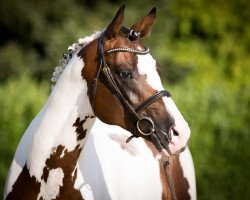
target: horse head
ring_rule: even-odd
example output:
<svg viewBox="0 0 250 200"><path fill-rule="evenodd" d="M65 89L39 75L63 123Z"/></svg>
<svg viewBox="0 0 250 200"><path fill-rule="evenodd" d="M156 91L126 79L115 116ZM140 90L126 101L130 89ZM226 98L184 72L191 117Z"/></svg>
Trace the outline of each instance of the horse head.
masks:
<svg viewBox="0 0 250 200"><path fill-rule="evenodd" d="M141 20L137 22L129 28L122 26L125 6L122 6L118 11L115 17L98 38L93 41L78 53L83 59L86 64L82 71L82 76L87 82L89 99L91 103L93 111L97 117L107 124L118 125L132 133L134 137L142 137L154 144L157 150L167 156L177 154L183 151L187 145L190 135L190 131L189 127L173 101L169 92L164 89L159 74L160 66L149 53L149 49L144 46L141 39L150 35L151 28L155 20L156 10L154 7L149 14Z"/></svg>

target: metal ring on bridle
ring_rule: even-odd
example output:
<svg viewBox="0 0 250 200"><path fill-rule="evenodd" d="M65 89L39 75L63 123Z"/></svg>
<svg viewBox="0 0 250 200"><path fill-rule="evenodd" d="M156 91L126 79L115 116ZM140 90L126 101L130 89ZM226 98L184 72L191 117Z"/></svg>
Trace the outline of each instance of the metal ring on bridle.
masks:
<svg viewBox="0 0 250 200"><path fill-rule="evenodd" d="M147 136L153 134L155 131L154 127L154 123L152 119L148 117L142 117L141 119L137 121L137 129L142 135ZM150 131L151 132L146 133L142 131L140 127L140 123L142 123L142 121L146 121L149 122L150 125L148 125L152 127Z"/></svg>

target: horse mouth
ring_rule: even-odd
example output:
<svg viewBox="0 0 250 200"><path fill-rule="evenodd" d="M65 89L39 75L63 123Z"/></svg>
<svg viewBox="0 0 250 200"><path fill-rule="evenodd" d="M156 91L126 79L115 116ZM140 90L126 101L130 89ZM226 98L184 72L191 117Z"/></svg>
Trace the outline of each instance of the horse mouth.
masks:
<svg viewBox="0 0 250 200"><path fill-rule="evenodd" d="M176 127L175 124L171 126L168 132L168 134L162 131L158 132L158 131L155 132L153 136L151 136L151 141L154 145L158 151L160 153L164 156L166 157L177 156L184 151L188 147L189 141L189 136L181 133L180 132ZM156 137L157 139L157 140L155 139Z"/></svg>
<svg viewBox="0 0 250 200"><path fill-rule="evenodd" d="M176 142L172 140L169 140L167 146L166 145L163 147L166 147L162 149L160 153L162 153L160 154L166 157L177 156L183 152L185 151L189 144L189 137L187 140L181 141ZM173 130L174 137L178 137L178 133L177 133L174 131Z"/></svg>
<svg viewBox="0 0 250 200"><path fill-rule="evenodd" d="M163 157L168 157L177 156L184 151L186 151L184 150L188 147L188 143L187 145L181 148L175 152L172 152L169 148L167 149L162 149L162 151L160 152Z"/></svg>

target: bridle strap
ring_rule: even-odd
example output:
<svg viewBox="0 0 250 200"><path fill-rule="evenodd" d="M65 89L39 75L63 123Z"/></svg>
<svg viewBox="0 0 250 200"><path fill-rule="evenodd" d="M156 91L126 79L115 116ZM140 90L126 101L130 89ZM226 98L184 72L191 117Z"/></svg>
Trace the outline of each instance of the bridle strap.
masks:
<svg viewBox="0 0 250 200"><path fill-rule="evenodd" d="M132 115L136 120L140 120L141 118L135 111L128 101L125 99L121 91L117 85L111 72L109 66L108 68L106 64L105 68L104 66L102 72L103 72L108 81L107 81L110 86L120 100L124 105L130 112Z"/></svg>
<svg viewBox="0 0 250 200"><path fill-rule="evenodd" d="M136 122L141 121L143 117L139 115L139 110L140 112L146 108L151 104L164 97L165 96L170 96L170 92L163 90L158 92L147 99L143 102L142 102L135 110L124 96L116 82L111 72L111 71L106 62L105 57L103 41L103 37L104 31L100 36L98 40L98 51L99 63L99 67L97 71L96 76L93 81L93 85L92 92L93 96L92 101L92 107L95 114L95 100L98 81L98 80L102 71L104 75L107 81L107 82L112 90L117 96L118 98L132 115ZM140 54L147 54L149 51L149 49L145 47L145 49L140 51L135 49L120 47L122 48L117 48L111 49L106 52L106 55L111 53L120 52L124 52ZM151 121L147 119L146 121ZM161 141L160 137L159 140ZM137 137L136 134L135 137Z"/></svg>
<svg viewBox="0 0 250 200"><path fill-rule="evenodd" d="M164 96L171 97L170 91L169 93L167 90L160 90L162 91L158 91L157 93L150 97L145 100L135 108L135 110L138 114L139 113L145 109L150 105L155 102L164 97Z"/></svg>
<svg viewBox="0 0 250 200"><path fill-rule="evenodd" d="M146 47L145 49L141 51L129 48L117 48L111 49L106 52L106 54L104 53L103 44L103 37L104 31L100 36L99 40L98 41L98 56L100 59L100 64L93 82L93 95L92 106L95 113L95 99L97 86L98 80L100 76L101 71L103 72L106 78L108 83L111 88L116 94L120 100L130 112L132 115L136 120L140 120L141 118L139 115L130 104L126 99L117 85L117 84L111 72L109 67L107 65L104 55L117 52L124 52L140 54L146 54L149 52L149 48Z"/></svg>
<svg viewBox="0 0 250 200"><path fill-rule="evenodd" d="M176 192L175 191L174 184L170 171L170 163L169 158L163 161L163 165L164 171L166 178L170 191L172 198L172 200L177 200Z"/></svg>
<svg viewBox="0 0 250 200"><path fill-rule="evenodd" d="M94 114L96 114L95 111L96 110L95 107L95 102L97 87L98 83L98 79L99 79L102 67L101 68L102 63L100 63L100 66L97 71L96 76L93 80L92 89L92 100L91 102ZM101 60L100 62L102 62Z"/></svg>

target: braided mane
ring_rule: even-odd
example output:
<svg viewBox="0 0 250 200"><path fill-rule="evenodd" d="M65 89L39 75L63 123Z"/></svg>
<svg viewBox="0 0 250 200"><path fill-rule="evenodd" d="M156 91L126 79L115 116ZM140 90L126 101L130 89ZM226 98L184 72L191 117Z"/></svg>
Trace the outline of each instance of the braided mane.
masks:
<svg viewBox="0 0 250 200"><path fill-rule="evenodd" d="M87 45L95 39L99 37L101 33L101 31L98 31L96 32L90 36L87 36L83 38L79 38L77 42L75 43L74 43L68 47L68 52L63 54L63 58L59 61L59 65L55 67L51 80L52 84L51 89L53 89L58 80L66 67L73 56L75 54L81 49Z"/></svg>

